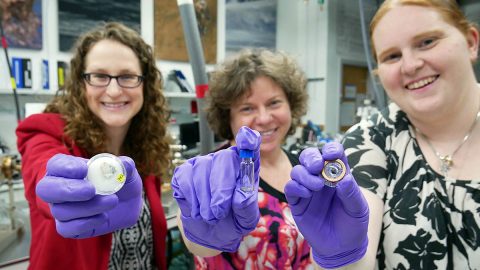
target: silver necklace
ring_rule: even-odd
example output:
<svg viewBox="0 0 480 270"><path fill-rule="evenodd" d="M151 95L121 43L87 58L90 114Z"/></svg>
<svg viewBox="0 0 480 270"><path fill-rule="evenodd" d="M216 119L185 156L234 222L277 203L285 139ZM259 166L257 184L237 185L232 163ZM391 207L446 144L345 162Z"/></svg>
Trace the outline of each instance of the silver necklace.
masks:
<svg viewBox="0 0 480 270"><path fill-rule="evenodd" d="M440 154L433 146L426 136L416 128L416 130L425 140L440 162L440 168L441 172L445 178L448 178L448 173L450 169L453 165L453 157L456 153L465 143L469 138L477 122L480 117L480 111L478 111L475 120L460 144L457 147L451 154L443 155Z"/></svg>

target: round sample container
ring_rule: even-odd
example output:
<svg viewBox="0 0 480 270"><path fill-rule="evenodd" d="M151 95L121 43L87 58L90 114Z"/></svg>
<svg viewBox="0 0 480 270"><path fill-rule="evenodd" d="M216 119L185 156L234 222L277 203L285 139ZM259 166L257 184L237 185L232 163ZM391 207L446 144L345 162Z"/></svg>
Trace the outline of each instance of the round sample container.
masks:
<svg viewBox="0 0 480 270"><path fill-rule="evenodd" d="M329 161L325 161L324 166L324 167L321 173L323 177L325 180L325 185L329 186L330 187L335 187L338 181L342 180L346 173L346 167L344 163L339 159L335 159L337 160Z"/></svg>
<svg viewBox="0 0 480 270"><path fill-rule="evenodd" d="M126 178L126 170L123 164L119 158L114 155L107 153L102 153L96 155L90 159L87 163L88 167L88 171L86 179L94 185L96 190L96 194L105 195L113 194L120 190L123 186L125 182Z"/></svg>

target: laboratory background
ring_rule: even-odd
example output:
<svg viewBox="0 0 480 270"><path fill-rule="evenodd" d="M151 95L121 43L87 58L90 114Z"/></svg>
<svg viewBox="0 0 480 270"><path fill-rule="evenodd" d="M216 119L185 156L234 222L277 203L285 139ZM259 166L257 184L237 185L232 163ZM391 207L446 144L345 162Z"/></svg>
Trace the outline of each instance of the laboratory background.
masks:
<svg viewBox="0 0 480 270"><path fill-rule="evenodd" d="M43 110L44 106L63 88L71 55L70 49L79 35L104 21L119 21L140 32L144 40L153 47L158 67L164 77L164 91L172 114L168 130L172 140L171 148L172 170L189 158L207 152L222 142L208 129L202 116L202 99L198 94L200 79L226 58L244 48L266 48L283 51L294 56L307 76L308 108L296 133L285 142L284 149L296 153L308 146L319 146L329 141L341 139L342 135L349 127L388 104L384 91L372 73L374 65L370 52L368 33L369 20L383 0L194 0L195 18L198 28L193 31L183 31L186 20L179 11L180 0L40 0L0 0L1 36L4 41L0 60L0 269L27 269L30 238L29 212L20 171L22 162L16 146L15 128L22 119ZM167 257L169 269L187 269L188 260L175 219L178 208L173 198L168 178L162 186L162 202L168 222ZM458 0L460 5L470 19L480 24L480 0ZM202 53L191 56L198 44L203 47ZM480 74L480 66L476 64L477 79ZM194 39L200 37L200 44Z"/></svg>

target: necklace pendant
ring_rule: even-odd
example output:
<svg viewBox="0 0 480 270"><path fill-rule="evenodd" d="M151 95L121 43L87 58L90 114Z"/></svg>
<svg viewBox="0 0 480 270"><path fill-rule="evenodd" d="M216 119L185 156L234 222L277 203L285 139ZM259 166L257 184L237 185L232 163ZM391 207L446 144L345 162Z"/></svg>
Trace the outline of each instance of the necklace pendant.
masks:
<svg viewBox="0 0 480 270"><path fill-rule="evenodd" d="M450 168L453 164L453 160L451 156L449 155L447 155L443 156L439 155L439 159L441 160L442 166L446 166L448 171L449 168L450 170Z"/></svg>

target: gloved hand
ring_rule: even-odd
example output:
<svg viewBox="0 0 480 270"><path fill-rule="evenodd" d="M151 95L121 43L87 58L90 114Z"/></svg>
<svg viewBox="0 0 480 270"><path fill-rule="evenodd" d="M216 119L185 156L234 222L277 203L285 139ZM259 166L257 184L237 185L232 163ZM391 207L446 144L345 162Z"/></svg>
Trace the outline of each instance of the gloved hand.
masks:
<svg viewBox="0 0 480 270"><path fill-rule="evenodd" d="M109 195L95 195L95 188L89 181L85 180L87 173L87 160L79 157L61 154L57 154L50 159L47 164L47 174L37 183L36 193L40 198L49 204L52 215L55 219L57 232L65 238L87 238L112 232L116 230L132 226L136 223L142 208L142 182L132 159L127 157L120 157L126 169L127 173L125 184L117 193Z"/></svg>
<svg viewBox="0 0 480 270"><path fill-rule="evenodd" d="M321 266L325 268L337 268L354 262L364 257L368 244L367 230L368 232L369 210L368 205L352 175L342 145L334 142L324 145L321 155L317 148L307 148L300 154L300 165L295 166L291 173L291 180L286 184L285 194L297 226L312 248L314 260ZM325 160L334 160L339 158L346 166L346 173L343 179L334 187L324 186L324 179L321 174Z"/></svg>
<svg viewBox="0 0 480 270"><path fill-rule="evenodd" d="M259 153L261 138L259 133L246 127L242 127L236 137L236 146L207 155L193 158L176 168L172 180L173 196L177 200L181 213L181 218L185 235L190 241L209 248L229 252L237 251L243 236L255 229L260 217L258 203L258 191L260 160ZM239 149L255 150L253 159L255 169L254 173L255 183L253 192L245 192L240 189L239 172L240 159L239 154Z"/></svg>

